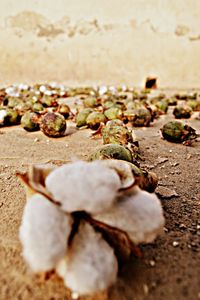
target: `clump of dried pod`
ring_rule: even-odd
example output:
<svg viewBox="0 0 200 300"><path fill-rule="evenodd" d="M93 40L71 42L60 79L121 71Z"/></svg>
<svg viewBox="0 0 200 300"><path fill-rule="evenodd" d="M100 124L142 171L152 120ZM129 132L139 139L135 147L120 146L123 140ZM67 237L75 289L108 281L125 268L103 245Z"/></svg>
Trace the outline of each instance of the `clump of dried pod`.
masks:
<svg viewBox="0 0 200 300"><path fill-rule="evenodd" d="M87 121L86 123L87 117L90 116L88 115L94 111L90 108L85 108L83 109L82 109L77 113L75 121L76 121L76 126L78 127L82 127L87 125Z"/></svg>
<svg viewBox="0 0 200 300"><path fill-rule="evenodd" d="M20 238L23 248L23 256L33 272L47 272L53 270L62 278L66 286L79 295L92 294L106 289L116 281L118 269L118 258L122 255L129 256L138 244L152 242L162 230L164 225L164 219L160 202L156 195L141 190L138 186L129 163L116 160L102 160L104 161L85 162L79 161L56 168L45 166L33 166L29 172L20 176L27 188L27 199L20 228Z"/></svg>
<svg viewBox="0 0 200 300"><path fill-rule="evenodd" d="M66 122L64 117L60 114L52 112L48 112L42 116L40 120L40 128L43 133L48 136L53 137L60 137L64 135L66 128Z"/></svg>
<svg viewBox="0 0 200 300"><path fill-rule="evenodd" d="M63 115L65 119L68 119L70 115L71 111L69 106L67 104L61 103L58 108L57 111L59 114Z"/></svg>
<svg viewBox="0 0 200 300"><path fill-rule="evenodd" d="M179 143L183 143L186 145L190 145L193 140L196 140L199 135L197 134L195 129L194 129L188 125L181 122L175 121L171 121L167 123L161 128L161 131L163 138L171 142Z"/></svg>
<svg viewBox="0 0 200 300"><path fill-rule="evenodd" d="M133 126L139 127L143 126L147 127L150 126L150 122L152 121L152 117L150 112L147 108L143 107L145 108L140 108L134 111L134 114L132 122Z"/></svg>
<svg viewBox="0 0 200 300"><path fill-rule="evenodd" d="M25 130L30 131L36 131L40 129L39 124L39 115L37 113L33 112L27 112L22 116L21 121L21 125Z"/></svg>
<svg viewBox="0 0 200 300"><path fill-rule="evenodd" d="M173 111L173 115L174 115L176 119L186 118L190 118L192 114L192 108L191 108L187 105L184 105L180 106L176 106Z"/></svg>
<svg viewBox="0 0 200 300"><path fill-rule="evenodd" d="M0 125L4 126L8 126L15 125L19 124L20 120L21 117L20 117L19 113L15 110L11 108L7 108L5 109L1 109L0 112Z"/></svg>
<svg viewBox="0 0 200 300"><path fill-rule="evenodd" d="M130 162L134 161L133 160L133 156L131 150L124 146L117 144L105 144L105 145L98 147L95 151L90 154L88 158L89 160L104 159L110 158L122 160Z"/></svg>
<svg viewBox="0 0 200 300"><path fill-rule="evenodd" d="M94 130L98 129L98 127L99 127L101 123L105 123L106 119L105 115L102 113L97 111L93 111L93 112L89 114L86 120L86 123L88 127Z"/></svg>
<svg viewBox="0 0 200 300"><path fill-rule="evenodd" d="M129 143L133 143L133 138L132 131L131 131L124 125L122 121L118 120L114 120L107 122L107 123L102 130L102 136L104 145L105 144L118 144L125 145Z"/></svg>

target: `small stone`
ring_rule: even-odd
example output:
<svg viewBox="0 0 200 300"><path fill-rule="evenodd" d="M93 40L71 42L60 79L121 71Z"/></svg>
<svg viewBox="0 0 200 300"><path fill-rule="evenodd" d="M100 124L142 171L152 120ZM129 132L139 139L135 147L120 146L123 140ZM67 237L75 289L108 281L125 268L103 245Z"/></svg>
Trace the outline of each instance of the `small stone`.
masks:
<svg viewBox="0 0 200 300"><path fill-rule="evenodd" d="M186 229L187 228L185 224L184 225L183 223L179 225L179 228L182 229Z"/></svg>
<svg viewBox="0 0 200 300"><path fill-rule="evenodd" d="M179 197L179 196L176 192L175 190L172 190L168 188L162 186L158 186L158 188L156 190L156 194L162 198L168 198L175 197Z"/></svg>
<svg viewBox="0 0 200 300"><path fill-rule="evenodd" d="M169 232L168 228L164 227L164 231L167 232Z"/></svg>
<svg viewBox="0 0 200 300"><path fill-rule="evenodd" d="M39 141L38 137L37 139L36 137L34 140L34 143Z"/></svg>
<svg viewBox="0 0 200 300"><path fill-rule="evenodd" d="M158 160L158 162L156 163L160 164L165 162L168 161L168 158L164 157L159 157Z"/></svg>
<svg viewBox="0 0 200 300"><path fill-rule="evenodd" d="M179 242L175 241L174 241L172 245L174 246L172 247L178 247L179 246Z"/></svg>
<svg viewBox="0 0 200 300"><path fill-rule="evenodd" d="M197 225L197 229L200 229L200 225Z"/></svg>
<svg viewBox="0 0 200 300"><path fill-rule="evenodd" d="M169 152L172 153L173 152L170 148Z"/></svg>
<svg viewBox="0 0 200 300"><path fill-rule="evenodd" d="M149 287L145 284L143 286L144 294L147 295L148 295L149 291Z"/></svg>
<svg viewBox="0 0 200 300"><path fill-rule="evenodd" d="M191 242L191 246L194 247L196 247L197 246L195 242Z"/></svg>
<svg viewBox="0 0 200 300"><path fill-rule="evenodd" d="M151 260L150 259L149 264L152 268L153 267L155 266L155 261Z"/></svg>
<svg viewBox="0 0 200 300"><path fill-rule="evenodd" d="M160 169L164 169L165 167L165 165L164 165L160 167Z"/></svg>
<svg viewBox="0 0 200 300"><path fill-rule="evenodd" d="M74 300L78 299L79 298L79 294L76 292L72 292L71 294L71 298Z"/></svg>
<svg viewBox="0 0 200 300"><path fill-rule="evenodd" d="M173 163L171 163L171 166L174 167L178 166L180 164L177 162Z"/></svg>
<svg viewBox="0 0 200 300"><path fill-rule="evenodd" d="M152 282L151 284L151 288L154 289L155 289L157 285L156 282Z"/></svg>

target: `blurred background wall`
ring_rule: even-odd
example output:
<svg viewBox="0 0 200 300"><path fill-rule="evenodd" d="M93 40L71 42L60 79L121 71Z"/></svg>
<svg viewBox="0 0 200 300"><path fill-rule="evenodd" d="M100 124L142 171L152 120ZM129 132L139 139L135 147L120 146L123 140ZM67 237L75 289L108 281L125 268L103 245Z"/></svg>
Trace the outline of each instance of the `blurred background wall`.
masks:
<svg viewBox="0 0 200 300"><path fill-rule="evenodd" d="M85 84L94 83L119 84L123 83L136 86L142 86L147 75L155 74L159 79L159 86L175 88L188 87L200 87L200 0L194 0L55 0L0 0L0 84L8 84L16 82L40 82L53 81L64 82L68 84Z"/></svg>

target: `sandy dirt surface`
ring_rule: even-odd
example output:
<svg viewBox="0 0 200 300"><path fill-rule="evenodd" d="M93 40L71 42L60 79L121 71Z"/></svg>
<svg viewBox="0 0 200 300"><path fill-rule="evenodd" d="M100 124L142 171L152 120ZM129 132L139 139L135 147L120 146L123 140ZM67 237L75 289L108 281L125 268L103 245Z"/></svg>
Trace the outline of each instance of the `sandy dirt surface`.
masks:
<svg viewBox="0 0 200 300"><path fill-rule="evenodd" d="M200 299L200 163L200 142L194 143L192 148L177 144L173 144L161 139L159 130L163 123L172 118L168 113L167 117L162 117L154 122L150 128L144 129L136 129L135 132L139 139L142 152L145 160L142 164L146 165L148 169L157 172L159 180L158 192L162 195L170 190L175 196L162 198L162 203L166 220L165 232L153 244L142 246L143 259L131 258L120 272L118 281L107 293L83 298L85 300L196 300ZM25 190L16 176L16 172L23 172L27 170L30 164L73 160L74 159L86 159L89 152L102 143L101 139L97 140L90 139L90 130L69 130L70 134L60 139L52 139L47 137L40 132L36 133L29 133L18 127L0 128L0 213L1 218L0 235L0 300L71 300L69 291L64 287L61 280L51 278L43 283L29 271L21 256L21 248L18 236L18 231L25 202ZM200 127L200 121L190 119L186 122L199 131Z"/></svg>

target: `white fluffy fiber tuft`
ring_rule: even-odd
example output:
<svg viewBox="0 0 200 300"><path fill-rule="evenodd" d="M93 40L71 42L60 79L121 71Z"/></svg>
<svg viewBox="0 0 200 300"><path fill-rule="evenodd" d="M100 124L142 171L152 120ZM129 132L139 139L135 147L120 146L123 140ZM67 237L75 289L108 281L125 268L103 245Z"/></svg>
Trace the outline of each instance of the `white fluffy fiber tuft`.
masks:
<svg viewBox="0 0 200 300"><path fill-rule="evenodd" d="M43 196L39 194L34 194L27 202L24 211L22 219L22 223L20 227L20 238L23 248L23 255L33 272L45 271L53 269L61 258L65 256L67 248L67 242L69 235L71 231L72 219L63 212L55 205L51 203Z"/></svg>
<svg viewBox="0 0 200 300"><path fill-rule="evenodd" d="M108 244L101 236L101 234L95 232L91 225L86 223L82 223L79 228L79 230L75 237L69 250L68 254L65 259L61 260L57 267L57 273L63 278L66 285L68 287L73 291L81 295L89 294L97 292L105 289L109 287L116 279L118 268L117 260L114 254L113 250Z"/></svg>
<svg viewBox="0 0 200 300"><path fill-rule="evenodd" d="M90 162L79 161L67 164L56 169L46 177L46 187L56 200L62 203L63 210L69 212L85 210L90 213L99 213L111 207L115 199L117 192L121 186L120 178L115 171L105 166L99 161Z"/></svg>
<svg viewBox="0 0 200 300"><path fill-rule="evenodd" d="M149 193L145 191L140 190L138 187L134 187L133 193L129 195L122 196L113 206L110 210L104 213L97 215L93 218L106 224L120 229L128 233L130 239L136 244L146 242L144 243L152 242L161 231L164 225L164 220L163 213L160 201L155 194Z"/></svg>

